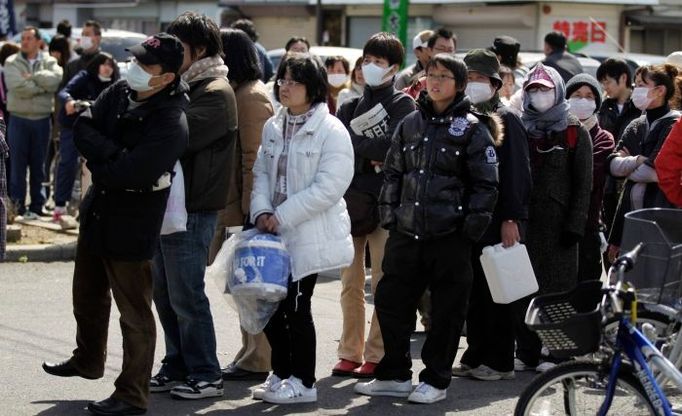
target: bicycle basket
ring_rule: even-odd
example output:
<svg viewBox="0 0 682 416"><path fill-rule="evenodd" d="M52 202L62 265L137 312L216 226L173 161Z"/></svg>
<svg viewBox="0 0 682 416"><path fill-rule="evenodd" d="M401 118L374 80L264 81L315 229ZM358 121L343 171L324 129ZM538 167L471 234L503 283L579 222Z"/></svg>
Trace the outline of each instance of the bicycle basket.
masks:
<svg viewBox="0 0 682 416"><path fill-rule="evenodd" d="M602 283L598 281L586 281L580 283L571 291L539 296L533 299L527 311L525 323L529 328L537 333L542 342L556 358L567 358L586 354L597 350L600 344L602 315L600 309Z"/></svg>
<svg viewBox="0 0 682 416"><path fill-rule="evenodd" d="M682 210L659 208L636 210L625 215L621 252L629 251L641 242L645 243L644 247L631 271L627 273L626 280L632 283L636 289L638 298L641 302L645 302L675 306L682 295Z"/></svg>

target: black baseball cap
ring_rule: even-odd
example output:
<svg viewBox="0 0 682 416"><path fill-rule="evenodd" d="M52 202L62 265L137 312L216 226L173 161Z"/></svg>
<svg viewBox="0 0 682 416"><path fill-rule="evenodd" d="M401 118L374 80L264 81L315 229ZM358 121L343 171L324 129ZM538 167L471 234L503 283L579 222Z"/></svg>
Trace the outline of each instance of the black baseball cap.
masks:
<svg viewBox="0 0 682 416"><path fill-rule="evenodd" d="M165 32L161 32L148 38L140 44L126 49L141 63L147 65L161 65L170 72L177 73L182 65L184 57L184 50L182 44L178 38Z"/></svg>

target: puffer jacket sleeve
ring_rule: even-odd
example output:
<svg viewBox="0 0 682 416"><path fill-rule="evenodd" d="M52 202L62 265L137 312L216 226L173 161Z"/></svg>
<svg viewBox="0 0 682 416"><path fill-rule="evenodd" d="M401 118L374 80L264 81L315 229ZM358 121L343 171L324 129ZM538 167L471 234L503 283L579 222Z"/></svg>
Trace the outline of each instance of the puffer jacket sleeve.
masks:
<svg viewBox="0 0 682 416"><path fill-rule="evenodd" d="M74 124L74 144L83 157L89 161L96 162L103 161L111 158L123 149L118 145L113 141L108 139L104 134L107 115L114 110L115 106L117 91L117 86L113 85L102 92L93 105L79 116Z"/></svg>
<svg viewBox="0 0 682 416"><path fill-rule="evenodd" d="M572 180L572 186L568 213L564 227L564 231L570 232L579 236L583 236L584 234L588 213L592 188L593 164L593 153L592 142L588 132L584 126L578 126L578 139L572 160L571 172Z"/></svg>
<svg viewBox="0 0 682 416"><path fill-rule="evenodd" d="M340 121L331 115L327 115L327 120L319 127L324 130L328 136L322 146L319 164L315 178L310 186L292 195L289 195L285 201L275 209L275 214L280 224L285 227L293 228L314 216L327 210L339 202L350 185L354 171L354 160L353 149L348 132Z"/></svg>
<svg viewBox="0 0 682 416"><path fill-rule="evenodd" d="M5 83L9 92L21 98L30 98L36 95L45 93L47 91L36 83L32 77L28 78L24 78L23 74L26 69L22 67L22 63L18 56L12 56L11 59L7 59L3 72L5 79Z"/></svg>
<svg viewBox="0 0 682 416"><path fill-rule="evenodd" d="M478 241L483 235L491 220L498 194L498 173L497 158L493 139L487 126L479 122L474 125L469 145L467 147L466 167L470 184L471 192L469 196L468 212L464 220L464 225L463 229L464 235L474 241Z"/></svg>
<svg viewBox="0 0 682 416"><path fill-rule="evenodd" d="M255 162L253 166L253 185L250 197L251 198L250 209L250 221L254 225L259 215L266 213L273 213L272 200L272 196L270 190L270 180L271 176L270 171L273 167L269 156L265 152L262 144L258 150ZM261 142L264 143L273 130L272 126L274 122L274 117L267 121L263 129L263 134Z"/></svg>
<svg viewBox="0 0 682 416"><path fill-rule="evenodd" d="M658 176L659 186L669 201L678 207L682 207L682 119L676 122L664 143L654 162L656 170Z"/></svg>
<svg viewBox="0 0 682 416"><path fill-rule="evenodd" d="M383 169L385 177L379 198L379 210L381 226L389 230L394 228L396 223L396 217L394 212L400 203L403 175L405 171L405 162L404 155L402 150L404 141L403 138L403 132L405 123L410 121L403 121L397 128L393 136L391 146L387 154Z"/></svg>
<svg viewBox="0 0 682 416"><path fill-rule="evenodd" d="M50 56L48 56L43 58L45 60L43 69L36 71L33 75L33 79L37 85L44 89L47 92L54 93L58 91L63 75L63 71L56 59Z"/></svg>

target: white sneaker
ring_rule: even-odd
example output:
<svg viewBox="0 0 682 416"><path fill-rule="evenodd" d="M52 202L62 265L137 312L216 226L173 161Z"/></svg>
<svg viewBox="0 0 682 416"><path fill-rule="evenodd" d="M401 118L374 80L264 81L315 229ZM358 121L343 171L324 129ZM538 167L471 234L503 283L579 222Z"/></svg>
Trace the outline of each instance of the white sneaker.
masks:
<svg viewBox="0 0 682 416"><path fill-rule="evenodd" d="M275 389L266 391L263 396L263 402L278 404L307 403L317 401L317 391L316 387L309 388L303 385L302 380L294 376L292 376L287 379L280 382Z"/></svg>
<svg viewBox="0 0 682 416"><path fill-rule="evenodd" d="M470 375L474 378L485 381L507 380L514 379L515 375L514 371L502 372L493 369L485 365L480 365L480 366L470 371Z"/></svg>
<svg viewBox="0 0 682 416"><path fill-rule="evenodd" d="M530 366L518 358L514 358L514 371L535 371L536 367Z"/></svg>
<svg viewBox="0 0 682 416"><path fill-rule="evenodd" d="M264 395L268 391L274 391L279 385L283 380L273 373L271 373L262 384L255 388L252 393L252 398L256 400L262 400Z"/></svg>
<svg viewBox="0 0 682 416"><path fill-rule="evenodd" d="M185 399L199 399L211 397L218 397L223 395L223 382L221 378L211 382L194 380L190 379L184 384L172 388L169 394L173 397L177 397Z"/></svg>
<svg viewBox="0 0 682 416"><path fill-rule="evenodd" d="M557 364L548 361L544 361L539 364L535 369L538 373L543 373L557 366L555 365Z"/></svg>
<svg viewBox="0 0 682 416"><path fill-rule="evenodd" d="M368 382L363 382L357 383L354 387L354 391L359 394L371 396L409 397L412 388L411 380L402 381L394 380L380 380L374 379Z"/></svg>
<svg viewBox="0 0 682 416"><path fill-rule="evenodd" d="M425 382L421 382L408 397L409 402L425 404L429 404L437 402L446 399L446 389L440 389L436 388Z"/></svg>

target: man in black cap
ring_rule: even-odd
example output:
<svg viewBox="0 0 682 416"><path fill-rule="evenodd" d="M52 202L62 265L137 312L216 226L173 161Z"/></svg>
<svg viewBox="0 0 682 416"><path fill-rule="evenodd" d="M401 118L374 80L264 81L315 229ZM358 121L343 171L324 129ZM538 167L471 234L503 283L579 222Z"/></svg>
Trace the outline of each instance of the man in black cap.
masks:
<svg viewBox="0 0 682 416"><path fill-rule="evenodd" d="M134 56L124 80L117 82L102 93L93 106L79 117L74 126L74 140L79 151L87 160L87 166L92 173L93 184L87 191L80 208L80 234L77 248L73 284L73 307L77 324L76 347L70 359L58 364L43 363L43 369L50 374L63 377L79 376L90 380L103 377L106 354L107 336L112 294L121 315L120 321L123 340L123 364L112 397L87 405L92 413L102 415L132 415L145 413L148 404L150 379L156 339L155 320L151 309L152 297L151 260L159 235L171 184L173 166L187 146L188 129L185 111L188 104L187 85L181 81L178 73L183 61L183 48L178 38L162 32L129 49Z"/></svg>
<svg viewBox="0 0 682 416"><path fill-rule="evenodd" d="M518 54L520 50L520 44L514 37L503 35L495 38L493 42L493 46L489 49L495 53L500 64L508 67L513 71L515 82L515 92L521 89L526 76L529 71L527 67L523 65L518 58Z"/></svg>
<svg viewBox="0 0 682 416"><path fill-rule="evenodd" d="M566 38L563 33L555 31L547 34L544 39L544 53L546 57L542 62L545 66L552 67L558 71L566 84L574 75L584 72L583 68L578 59L573 55L567 51L567 43Z"/></svg>

